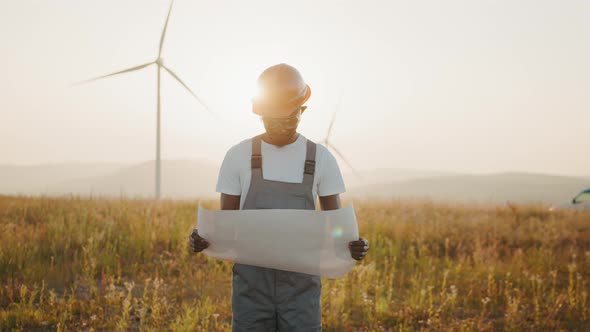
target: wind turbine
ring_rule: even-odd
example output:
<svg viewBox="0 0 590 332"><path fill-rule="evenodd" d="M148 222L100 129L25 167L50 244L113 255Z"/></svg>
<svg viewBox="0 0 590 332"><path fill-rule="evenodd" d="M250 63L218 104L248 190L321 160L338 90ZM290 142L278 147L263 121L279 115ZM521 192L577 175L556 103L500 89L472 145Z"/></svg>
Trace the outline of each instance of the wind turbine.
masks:
<svg viewBox="0 0 590 332"><path fill-rule="evenodd" d="M166 71L190 93L209 113L213 114L207 105L180 79L176 73L163 64L162 52L168 24L174 0L171 0L168 13L161 35L159 45L158 57L153 61L112 73L105 75L82 81L72 84L72 86L90 82L100 79L125 73L139 70L147 67L153 64L157 65L157 122L156 145L156 156L155 193L156 199L159 199L161 194L161 168L160 145L160 124L161 102L161 95L160 91L161 81L161 72L162 68Z"/></svg>
<svg viewBox="0 0 590 332"><path fill-rule="evenodd" d="M343 160L356 176L360 176L359 175L356 171L343 155L329 140L333 127L335 120L336 114L338 110L340 103L341 102L339 102L337 107L332 116L332 118L328 128L327 134L326 134L325 138L318 142L319 143L324 145L329 149L336 153L341 160Z"/></svg>

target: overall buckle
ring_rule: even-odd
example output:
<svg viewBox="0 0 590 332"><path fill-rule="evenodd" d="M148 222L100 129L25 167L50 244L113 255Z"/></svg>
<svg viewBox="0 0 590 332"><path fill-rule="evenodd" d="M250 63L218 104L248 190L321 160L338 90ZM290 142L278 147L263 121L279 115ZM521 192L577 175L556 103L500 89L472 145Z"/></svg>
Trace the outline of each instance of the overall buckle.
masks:
<svg viewBox="0 0 590 332"><path fill-rule="evenodd" d="M313 160L306 160L305 163L304 170L304 174L314 175L315 171L315 161Z"/></svg>
<svg viewBox="0 0 590 332"><path fill-rule="evenodd" d="M252 155L251 158L251 167L252 169L257 168L261 168L262 166L262 156L260 155Z"/></svg>

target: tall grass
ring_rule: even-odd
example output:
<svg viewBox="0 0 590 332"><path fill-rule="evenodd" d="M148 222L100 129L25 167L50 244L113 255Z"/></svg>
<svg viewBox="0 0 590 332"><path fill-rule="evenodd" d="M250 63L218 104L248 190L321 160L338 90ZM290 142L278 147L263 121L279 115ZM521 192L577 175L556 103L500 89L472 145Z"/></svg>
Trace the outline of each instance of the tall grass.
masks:
<svg viewBox="0 0 590 332"><path fill-rule="evenodd" d="M376 202L354 201L361 234L372 242L369 255L342 279L324 279L322 297L323 324L326 331L560 331L590 331L590 306L588 302L590 263L590 212L568 211L549 211L542 205L503 206L402 200ZM111 200L107 199L0 197L0 330L139 330L218 331L229 330L231 325L231 264L188 252L187 238L195 223L197 203L192 201ZM206 202L205 208L218 208L217 202Z"/></svg>

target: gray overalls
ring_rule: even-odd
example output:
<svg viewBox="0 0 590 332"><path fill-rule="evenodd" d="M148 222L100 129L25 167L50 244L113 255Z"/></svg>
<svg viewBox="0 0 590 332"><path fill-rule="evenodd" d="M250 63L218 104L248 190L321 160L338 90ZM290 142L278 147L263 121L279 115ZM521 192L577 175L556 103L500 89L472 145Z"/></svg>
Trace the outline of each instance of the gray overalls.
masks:
<svg viewBox="0 0 590 332"><path fill-rule="evenodd" d="M232 331L321 331L321 307L320 298L322 286L320 276L241 264L235 263L232 269L232 309L233 313L232 326ZM252 138L251 177L251 183L242 209L302 209L315 210L315 203L313 198L312 189L314 179L316 146L314 142L307 140L304 174L302 183L290 183L264 179L262 174L261 135Z"/></svg>

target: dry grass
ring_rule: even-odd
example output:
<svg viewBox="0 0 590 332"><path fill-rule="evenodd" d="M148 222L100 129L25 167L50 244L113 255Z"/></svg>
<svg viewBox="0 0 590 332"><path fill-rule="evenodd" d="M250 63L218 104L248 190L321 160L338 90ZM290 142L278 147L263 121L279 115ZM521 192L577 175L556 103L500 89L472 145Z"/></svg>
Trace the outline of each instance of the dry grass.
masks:
<svg viewBox="0 0 590 332"><path fill-rule="evenodd" d="M588 302L590 263L590 212L562 211L549 212L544 206L513 206L471 205L392 200L380 202L354 202L361 233L373 243L369 256L345 277L337 280L324 279L322 297L324 330L329 331L498 331L590 331L590 306ZM214 331L231 329L231 264L188 253L187 239L196 217L197 202L58 198L0 197L0 330L147 330ZM217 202L207 202L206 207L217 208Z"/></svg>

